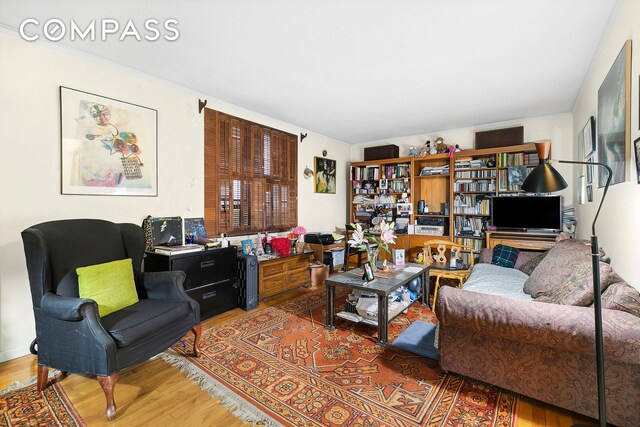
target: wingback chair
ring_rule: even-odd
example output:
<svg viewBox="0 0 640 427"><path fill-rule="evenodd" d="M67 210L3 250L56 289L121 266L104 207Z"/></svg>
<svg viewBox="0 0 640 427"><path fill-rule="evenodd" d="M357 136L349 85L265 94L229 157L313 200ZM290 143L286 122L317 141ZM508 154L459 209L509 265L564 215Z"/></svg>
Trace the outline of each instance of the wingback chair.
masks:
<svg viewBox="0 0 640 427"><path fill-rule="evenodd" d="M106 415L109 420L115 419L114 389L120 370L144 361L171 346L190 330L195 333L194 352L197 357L201 329L198 303L187 296L183 289L185 272L141 273L145 242L142 228L133 224L120 224L94 219L73 219L47 222L32 226L22 232L36 325L37 355L37 389L40 393L47 385L49 367L69 372L96 375L106 397ZM119 260L132 258L136 289L139 302L100 318L97 303L91 299L80 298L76 268Z"/></svg>

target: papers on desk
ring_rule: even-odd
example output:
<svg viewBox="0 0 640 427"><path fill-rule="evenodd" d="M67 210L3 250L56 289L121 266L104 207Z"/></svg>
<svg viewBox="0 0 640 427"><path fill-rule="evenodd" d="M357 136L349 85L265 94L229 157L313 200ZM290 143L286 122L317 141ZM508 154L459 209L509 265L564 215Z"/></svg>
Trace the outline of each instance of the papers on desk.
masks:
<svg viewBox="0 0 640 427"><path fill-rule="evenodd" d="M422 271L422 268L418 267L410 266L403 268L403 271L410 273L417 273Z"/></svg>

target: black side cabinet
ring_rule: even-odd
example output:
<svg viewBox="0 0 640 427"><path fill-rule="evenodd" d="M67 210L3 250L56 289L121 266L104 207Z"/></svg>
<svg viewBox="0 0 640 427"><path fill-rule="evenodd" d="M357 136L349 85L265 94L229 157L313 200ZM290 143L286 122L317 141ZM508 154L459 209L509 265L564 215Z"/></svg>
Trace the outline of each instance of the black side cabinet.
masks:
<svg viewBox="0 0 640 427"><path fill-rule="evenodd" d="M235 246L225 248L213 249L183 254L164 255L151 252L147 252L143 267L147 272L180 270L186 272L186 280L184 284L184 288L188 295L200 304L201 319L205 319L224 312L239 306L238 263Z"/></svg>

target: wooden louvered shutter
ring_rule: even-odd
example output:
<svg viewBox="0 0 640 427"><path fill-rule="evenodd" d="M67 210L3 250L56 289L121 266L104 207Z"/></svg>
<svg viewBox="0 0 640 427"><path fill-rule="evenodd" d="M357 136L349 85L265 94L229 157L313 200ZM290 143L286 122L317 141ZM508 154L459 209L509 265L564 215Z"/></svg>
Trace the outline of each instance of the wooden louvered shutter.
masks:
<svg viewBox="0 0 640 427"><path fill-rule="evenodd" d="M218 175L219 161L217 141L217 112L210 109L204 109L204 174L204 211L205 225L209 232L217 235L219 231L219 223L218 216L220 195L218 187Z"/></svg>
<svg viewBox="0 0 640 427"><path fill-rule="evenodd" d="M205 221L211 235L226 232L231 235L252 234L263 230L276 231L284 231L297 225L297 138L293 135L205 108Z"/></svg>

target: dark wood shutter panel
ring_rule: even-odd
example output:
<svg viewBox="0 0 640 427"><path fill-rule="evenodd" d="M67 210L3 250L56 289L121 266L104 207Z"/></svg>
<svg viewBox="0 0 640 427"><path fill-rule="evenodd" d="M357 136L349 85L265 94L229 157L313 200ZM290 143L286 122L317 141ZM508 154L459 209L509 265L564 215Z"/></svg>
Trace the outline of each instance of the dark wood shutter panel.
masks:
<svg viewBox="0 0 640 427"><path fill-rule="evenodd" d="M272 161L271 152L271 131L263 129L262 133L263 147L263 160L264 158L263 170L264 176L272 176L272 170L271 165Z"/></svg>
<svg viewBox="0 0 640 427"><path fill-rule="evenodd" d="M229 176L219 175L218 181L219 183L219 200L217 220L218 222L218 233L227 232L231 229L231 219L232 209L231 188Z"/></svg>
<svg viewBox="0 0 640 427"><path fill-rule="evenodd" d="M253 173L254 177L264 177L264 161L263 148L262 133L259 126L255 125L251 125L250 131L251 133L251 141L253 153Z"/></svg>
<svg viewBox="0 0 640 427"><path fill-rule="evenodd" d="M229 173L230 163L230 156L231 124L228 116L218 113L219 120L218 121L218 129L219 133L217 138L218 152L219 158L217 167L221 173Z"/></svg>
<svg viewBox="0 0 640 427"><path fill-rule="evenodd" d="M263 230L276 231L285 231L297 225L297 136L208 109L205 109L205 222L211 235L217 235L225 231L231 235L252 234Z"/></svg>
<svg viewBox="0 0 640 427"><path fill-rule="evenodd" d="M240 121L234 118L231 122L231 171L234 176L238 176L242 174L242 149L241 130Z"/></svg>

